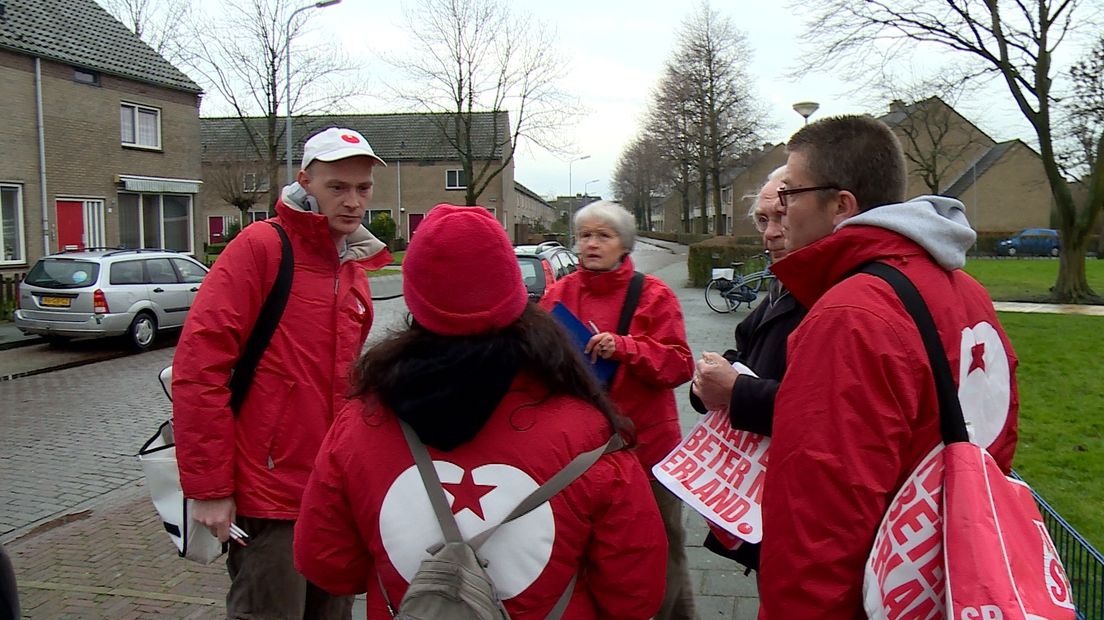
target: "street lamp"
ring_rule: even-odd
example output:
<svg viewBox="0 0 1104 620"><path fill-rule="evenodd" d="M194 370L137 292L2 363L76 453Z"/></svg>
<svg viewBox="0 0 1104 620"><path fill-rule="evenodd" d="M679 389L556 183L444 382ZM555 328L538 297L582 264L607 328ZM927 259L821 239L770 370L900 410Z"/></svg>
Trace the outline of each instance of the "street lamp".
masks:
<svg viewBox="0 0 1104 620"><path fill-rule="evenodd" d="M285 140L286 144L286 183L290 184L293 179L292 149L293 145L290 72L291 50L291 25L294 18L297 14L310 9L327 7L340 3L342 0L318 0L312 4L301 7L292 12L288 18L285 31L286 61L286 82L285 86L286 108Z"/></svg>
<svg viewBox="0 0 1104 620"><path fill-rule="evenodd" d="M572 240L573 236L572 232L575 207L575 197L573 192L572 177L572 166L574 162L584 160L590 158L590 155L584 155L579 157L569 160L569 194L571 203L569 216L567 224L568 230L568 247L572 247Z"/></svg>
<svg viewBox="0 0 1104 620"><path fill-rule="evenodd" d="M584 185L584 190L583 194L584 198L588 197L589 196L588 189L589 185L600 181L600 179L592 179L594 180L587 181Z"/></svg>
<svg viewBox="0 0 1104 620"><path fill-rule="evenodd" d="M793 104L792 108L800 115L804 118L805 125L807 125L809 117L819 109L819 105L817 102L805 101Z"/></svg>

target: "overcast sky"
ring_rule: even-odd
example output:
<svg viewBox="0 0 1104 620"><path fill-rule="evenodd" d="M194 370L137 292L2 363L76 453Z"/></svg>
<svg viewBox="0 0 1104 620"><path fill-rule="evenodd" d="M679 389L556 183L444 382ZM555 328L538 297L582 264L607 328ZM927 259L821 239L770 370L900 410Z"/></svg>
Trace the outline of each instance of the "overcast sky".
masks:
<svg viewBox="0 0 1104 620"><path fill-rule="evenodd" d="M571 70L563 88L579 97L590 112L568 131L576 153L590 157L571 166L572 191L612 197L609 181L622 149L641 131L642 120L664 64L674 51L677 32L685 19L695 10L696 2L672 0L512 0L511 6L552 27L558 35L559 49ZM713 0L711 6L745 32L754 54L749 66L755 89L776 128L764 137L771 142L785 141L804 121L792 108L794 102L812 100L821 105L811 119L846 113L884 113L887 100L875 92L849 96L850 87L824 72L806 72L798 78L788 77L799 65L803 19L780 0ZM360 65L367 84L374 89L390 78L388 65L379 58L382 52L402 49L406 44L406 24L401 7L411 1L371 2L367 0L344 0L338 5L312 11L311 37L337 37L344 51ZM545 197L568 194L569 168L567 161L522 143L516 155L515 179ZM993 88L994 97L983 98L983 103L962 102L958 109L997 139L1031 138L1005 90ZM367 99L344 111L371 113L398 111L381 100Z"/></svg>

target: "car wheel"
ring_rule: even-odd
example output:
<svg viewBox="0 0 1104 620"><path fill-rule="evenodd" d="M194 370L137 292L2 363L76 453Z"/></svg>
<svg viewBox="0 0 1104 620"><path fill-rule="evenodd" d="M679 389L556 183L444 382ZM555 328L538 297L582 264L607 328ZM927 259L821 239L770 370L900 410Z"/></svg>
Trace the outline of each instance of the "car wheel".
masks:
<svg viewBox="0 0 1104 620"><path fill-rule="evenodd" d="M127 335L128 341L132 348L138 351L145 351L150 349L156 339L157 329L157 320L153 315L147 312L140 312L132 322L128 329Z"/></svg>
<svg viewBox="0 0 1104 620"><path fill-rule="evenodd" d="M1007 250L1007 255L1011 257L1016 255L1017 251L1015 247L1009 247Z"/></svg>
<svg viewBox="0 0 1104 620"><path fill-rule="evenodd" d="M1053 257L1058 257L1059 255L1059 248L1056 247L1051 249L1050 254Z"/></svg>

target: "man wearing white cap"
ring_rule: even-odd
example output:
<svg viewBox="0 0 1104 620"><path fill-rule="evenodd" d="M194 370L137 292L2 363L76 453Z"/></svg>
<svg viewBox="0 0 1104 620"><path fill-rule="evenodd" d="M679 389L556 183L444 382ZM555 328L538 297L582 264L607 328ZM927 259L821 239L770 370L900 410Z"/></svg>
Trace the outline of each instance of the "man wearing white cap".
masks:
<svg viewBox="0 0 1104 620"><path fill-rule="evenodd" d="M193 502L193 516L223 541L244 530L247 540L235 535L227 562L231 580L226 606L228 618L350 618L352 598L330 596L301 577L293 567L291 538L303 491L321 442L348 390L347 371L361 350L372 323L371 293L365 271L380 268L392 260L387 250L361 223L373 192L373 166L384 164L359 132L331 127L307 139L297 181L285 187L270 224L247 226L225 249L205 279L187 319L173 362L174 428L182 489ZM276 330L269 340L244 397L231 406L230 378L279 272L282 255L281 228L290 242L294 263L290 293Z"/></svg>

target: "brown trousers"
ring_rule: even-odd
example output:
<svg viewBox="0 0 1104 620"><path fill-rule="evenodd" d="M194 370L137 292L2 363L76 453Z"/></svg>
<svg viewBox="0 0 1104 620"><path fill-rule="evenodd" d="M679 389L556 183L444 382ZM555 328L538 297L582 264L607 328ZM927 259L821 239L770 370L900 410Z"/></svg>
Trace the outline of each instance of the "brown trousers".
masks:
<svg viewBox="0 0 1104 620"><path fill-rule="evenodd" d="M232 584L226 598L227 618L231 620L351 620L353 600L351 596L337 597L329 594L309 582L293 568L292 541L294 521L252 518L239 516L235 521L249 536L246 548L231 541L227 564Z"/></svg>
<svg viewBox="0 0 1104 620"><path fill-rule="evenodd" d="M696 620L693 586L689 574L685 548L685 531L682 521L682 502L657 481L652 480L651 485L667 535L668 543L668 554L666 574L666 589L662 604L654 620Z"/></svg>

